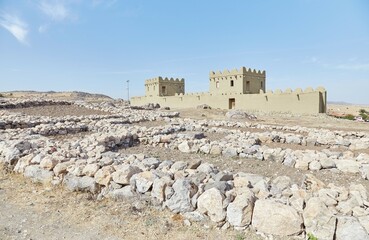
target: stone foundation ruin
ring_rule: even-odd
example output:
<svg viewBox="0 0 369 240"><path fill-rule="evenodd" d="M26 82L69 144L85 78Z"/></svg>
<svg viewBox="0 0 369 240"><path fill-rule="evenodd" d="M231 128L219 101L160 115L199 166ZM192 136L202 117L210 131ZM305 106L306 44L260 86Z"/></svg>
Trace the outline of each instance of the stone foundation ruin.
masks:
<svg viewBox="0 0 369 240"><path fill-rule="evenodd" d="M349 187L336 186L332 183L325 184L310 173L305 175L303 182L295 182L286 176L277 176L272 179L254 173L224 171L202 160L178 161L165 160L144 154L123 154L119 150L140 144L158 148L167 148L188 154L197 154L219 156L229 160L236 157L240 159L251 158L257 161L271 161L299 170L319 171L331 168L339 174L353 173L361 175L366 181L369 176L369 154L360 151L369 149L369 134L362 132L337 131L296 126L279 126L240 121L198 120L178 118L178 113L159 110L135 110L126 105L98 103L69 102L87 108L108 112L108 115L49 117L26 116L21 114L0 111L0 156L0 162L10 170L22 174L35 182L51 184L55 186L61 185L72 191L87 191L93 193L98 199L109 198L118 200L132 197L149 198L151 203L179 214L190 221L214 221L223 229L231 227L241 230L251 227L260 232L282 236L298 235L303 238L309 232L319 239L369 239L369 203L368 190L361 184L351 183ZM79 133L89 133L82 138L67 138L60 140L51 139L52 136ZM150 127L136 125L136 123L161 120L165 123L158 126ZM211 140L205 136L211 133L224 134L222 138ZM34 100L20 104L13 103L12 107L32 106ZM266 146L265 143L279 143L282 147L275 148ZM295 145L307 148L304 150L293 150L289 147ZM324 150L310 150L311 146L324 146ZM249 131L241 129L256 129L260 131ZM32 121L30 125L18 124Z"/></svg>

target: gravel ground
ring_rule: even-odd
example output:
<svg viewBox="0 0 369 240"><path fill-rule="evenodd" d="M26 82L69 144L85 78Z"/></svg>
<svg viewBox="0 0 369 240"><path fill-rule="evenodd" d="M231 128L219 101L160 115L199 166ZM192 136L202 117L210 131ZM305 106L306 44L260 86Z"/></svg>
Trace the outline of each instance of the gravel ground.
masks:
<svg viewBox="0 0 369 240"><path fill-rule="evenodd" d="M33 116L42 116L59 117L68 116L66 115L75 116L96 115L105 115L110 114L102 111L98 111L81 107L74 105L52 105L54 106L32 107L26 108L12 109L6 110L12 112L17 112Z"/></svg>

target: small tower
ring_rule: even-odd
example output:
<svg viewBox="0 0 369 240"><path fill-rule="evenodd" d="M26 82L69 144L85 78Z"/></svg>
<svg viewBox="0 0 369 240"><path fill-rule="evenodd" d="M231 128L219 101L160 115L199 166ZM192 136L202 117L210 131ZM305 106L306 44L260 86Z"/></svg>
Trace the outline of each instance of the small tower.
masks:
<svg viewBox="0 0 369 240"><path fill-rule="evenodd" d="M155 78L146 80L145 83L145 95L148 96L175 96L175 94L185 93L185 86L184 79L173 78L167 79L169 78L163 78L159 76Z"/></svg>
<svg viewBox="0 0 369 240"><path fill-rule="evenodd" d="M261 90L265 93L266 85L266 75L265 71L256 70L244 67L241 67L239 70L235 69L230 71L228 70L213 72L212 70L209 75L210 87L210 93L215 94L233 93L252 94L259 94Z"/></svg>

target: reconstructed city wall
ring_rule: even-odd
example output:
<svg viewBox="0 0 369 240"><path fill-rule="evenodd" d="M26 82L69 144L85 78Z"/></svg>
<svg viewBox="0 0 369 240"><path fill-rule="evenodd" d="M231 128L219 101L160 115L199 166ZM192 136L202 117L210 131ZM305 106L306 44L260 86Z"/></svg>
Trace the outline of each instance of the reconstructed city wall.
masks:
<svg viewBox="0 0 369 240"><path fill-rule="evenodd" d="M216 94L204 93L178 94L174 96L163 97L151 96L135 97L131 98L131 105L135 106L139 106L151 103L159 103L162 107L181 108L193 108L202 104L206 104L213 108L228 109L232 108L232 103L234 100L234 108L254 111L275 112L308 113L307 114L326 113L326 90L321 87L316 89L308 88L303 91L302 89L297 89L293 91L289 88L282 92L281 90L269 91L266 93L255 94L231 93Z"/></svg>

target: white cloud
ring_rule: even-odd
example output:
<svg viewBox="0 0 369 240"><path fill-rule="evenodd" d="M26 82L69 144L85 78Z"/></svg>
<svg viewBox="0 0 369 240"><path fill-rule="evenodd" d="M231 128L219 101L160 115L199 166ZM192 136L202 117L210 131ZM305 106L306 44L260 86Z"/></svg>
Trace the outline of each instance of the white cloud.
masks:
<svg viewBox="0 0 369 240"><path fill-rule="evenodd" d="M363 70L365 71L369 70L369 63L360 63L356 64L343 64L337 65L334 67L338 69L349 70Z"/></svg>
<svg viewBox="0 0 369 240"><path fill-rule="evenodd" d="M49 24L42 24L44 25L40 25L38 29L39 33L43 33L47 31L49 27Z"/></svg>
<svg viewBox="0 0 369 240"><path fill-rule="evenodd" d="M48 1L44 0L40 2L39 7L41 11L55 21L62 21L70 17L70 12L65 5L63 1L56 1L58 0L52 1Z"/></svg>
<svg viewBox="0 0 369 240"><path fill-rule="evenodd" d="M302 61L302 63L311 63L309 64L314 63L312 64L319 63L320 62L318 58L314 56L311 57Z"/></svg>
<svg viewBox="0 0 369 240"><path fill-rule="evenodd" d="M20 19L15 15L13 15L5 13L0 13L0 26L1 26L10 32L17 40L23 44L28 44L27 40L28 28L27 24Z"/></svg>

